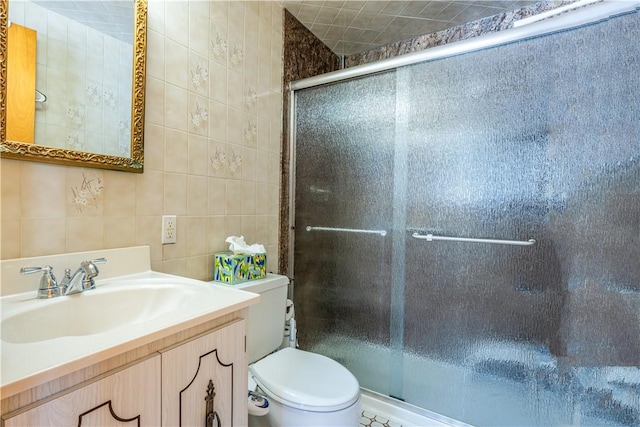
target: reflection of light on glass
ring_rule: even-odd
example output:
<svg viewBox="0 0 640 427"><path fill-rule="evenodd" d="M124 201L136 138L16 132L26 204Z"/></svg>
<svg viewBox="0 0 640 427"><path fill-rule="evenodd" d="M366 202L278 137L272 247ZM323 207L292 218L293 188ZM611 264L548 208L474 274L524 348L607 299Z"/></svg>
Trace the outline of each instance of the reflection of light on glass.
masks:
<svg viewBox="0 0 640 427"><path fill-rule="evenodd" d="M332 192L330 191L332 190L319 188L315 186L310 186L310 190L312 193L323 194L327 194Z"/></svg>
<svg viewBox="0 0 640 427"><path fill-rule="evenodd" d="M332 192L330 189L320 188L313 185L309 187L310 192L317 195L318 196L318 200L321 201L325 202L329 200L329 197Z"/></svg>
<svg viewBox="0 0 640 427"><path fill-rule="evenodd" d="M574 9L595 3L602 1L603 0L579 0L574 3L567 5L555 8L549 11L540 13L530 17L517 20L513 23L513 28L517 28L526 25L564 13Z"/></svg>

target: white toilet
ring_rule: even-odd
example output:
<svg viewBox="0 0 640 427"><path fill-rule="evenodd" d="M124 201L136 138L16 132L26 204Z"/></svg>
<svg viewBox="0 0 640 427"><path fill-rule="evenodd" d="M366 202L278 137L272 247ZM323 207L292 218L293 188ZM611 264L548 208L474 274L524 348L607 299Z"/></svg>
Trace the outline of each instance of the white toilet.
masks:
<svg viewBox="0 0 640 427"><path fill-rule="evenodd" d="M282 344L284 327L288 277L269 274L266 279L253 281L233 286L234 288L261 294L261 302L249 308L248 320L247 354L249 365L249 375L259 387L258 393L262 392L269 401L269 411L267 415L260 417L249 416L249 425L264 425L276 427L295 426L358 426L361 414L361 404L358 380L342 365L327 357L293 348L285 348L274 353Z"/></svg>

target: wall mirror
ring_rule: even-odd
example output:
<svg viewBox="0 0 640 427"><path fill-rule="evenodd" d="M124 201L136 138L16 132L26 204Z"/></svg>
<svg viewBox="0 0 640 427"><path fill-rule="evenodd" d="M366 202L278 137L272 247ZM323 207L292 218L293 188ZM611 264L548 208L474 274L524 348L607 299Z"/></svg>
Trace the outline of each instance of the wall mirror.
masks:
<svg viewBox="0 0 640 427"><path fill-rule="evenodd" d="M143 146L145 87L147 0L0 0L0 157L61 164L119 170L141 173L143 169Z"/></svg>

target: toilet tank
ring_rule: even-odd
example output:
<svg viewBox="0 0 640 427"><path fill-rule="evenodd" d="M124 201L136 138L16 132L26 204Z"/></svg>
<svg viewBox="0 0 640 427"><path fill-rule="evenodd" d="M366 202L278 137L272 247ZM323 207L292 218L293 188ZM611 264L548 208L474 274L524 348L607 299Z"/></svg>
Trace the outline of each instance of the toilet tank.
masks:
<svg viewBox="0 0 640 427"><path fill-rule="evenodd" d="M249 307L248 311L247 328L248 332L247 339L247 363L252 363L271 353L279 348L283 341L287 293L289 280L286 276L268 274L267 278L234 285L216 284L259 294L261 298L259 303Z"/></svg>

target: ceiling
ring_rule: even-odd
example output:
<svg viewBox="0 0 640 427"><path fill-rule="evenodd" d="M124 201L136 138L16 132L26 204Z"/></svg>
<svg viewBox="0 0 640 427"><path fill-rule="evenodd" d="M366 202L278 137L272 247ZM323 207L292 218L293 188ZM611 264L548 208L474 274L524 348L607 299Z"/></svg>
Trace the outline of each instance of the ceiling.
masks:
<svg viewBox="0 0 640 427"><path fill-rule="evenodd" d="M284 0L283 4L303 25L309 29L334 52L339 55L348 55L358 53L417 36L434 32L460 24L470 22L535 3L538 0L472 0L378 1L330 0L323 1L299 0Z"/></svg>
<svg viewBox="0 0 640 427"><path fill-rule="evenodd" d="M420 35L427 34L535 3L539 0L443 0L397 1L375 0L366 1L346 0L284 0L282 5L338 55L349 55L361 52ZM31 0L38 4L118 39L131 43L133 27L133 1L129 0L122 1L52 0Z"/></svg>
<svg viewBox="0 0 640 427"><path fill-rule="evenodd" d="M133 37L134 13L134 2L130 0L119 1L117 0L103 1L71 0L32 0L33 2L54 12L106 34L132 45Z"/></svg>

